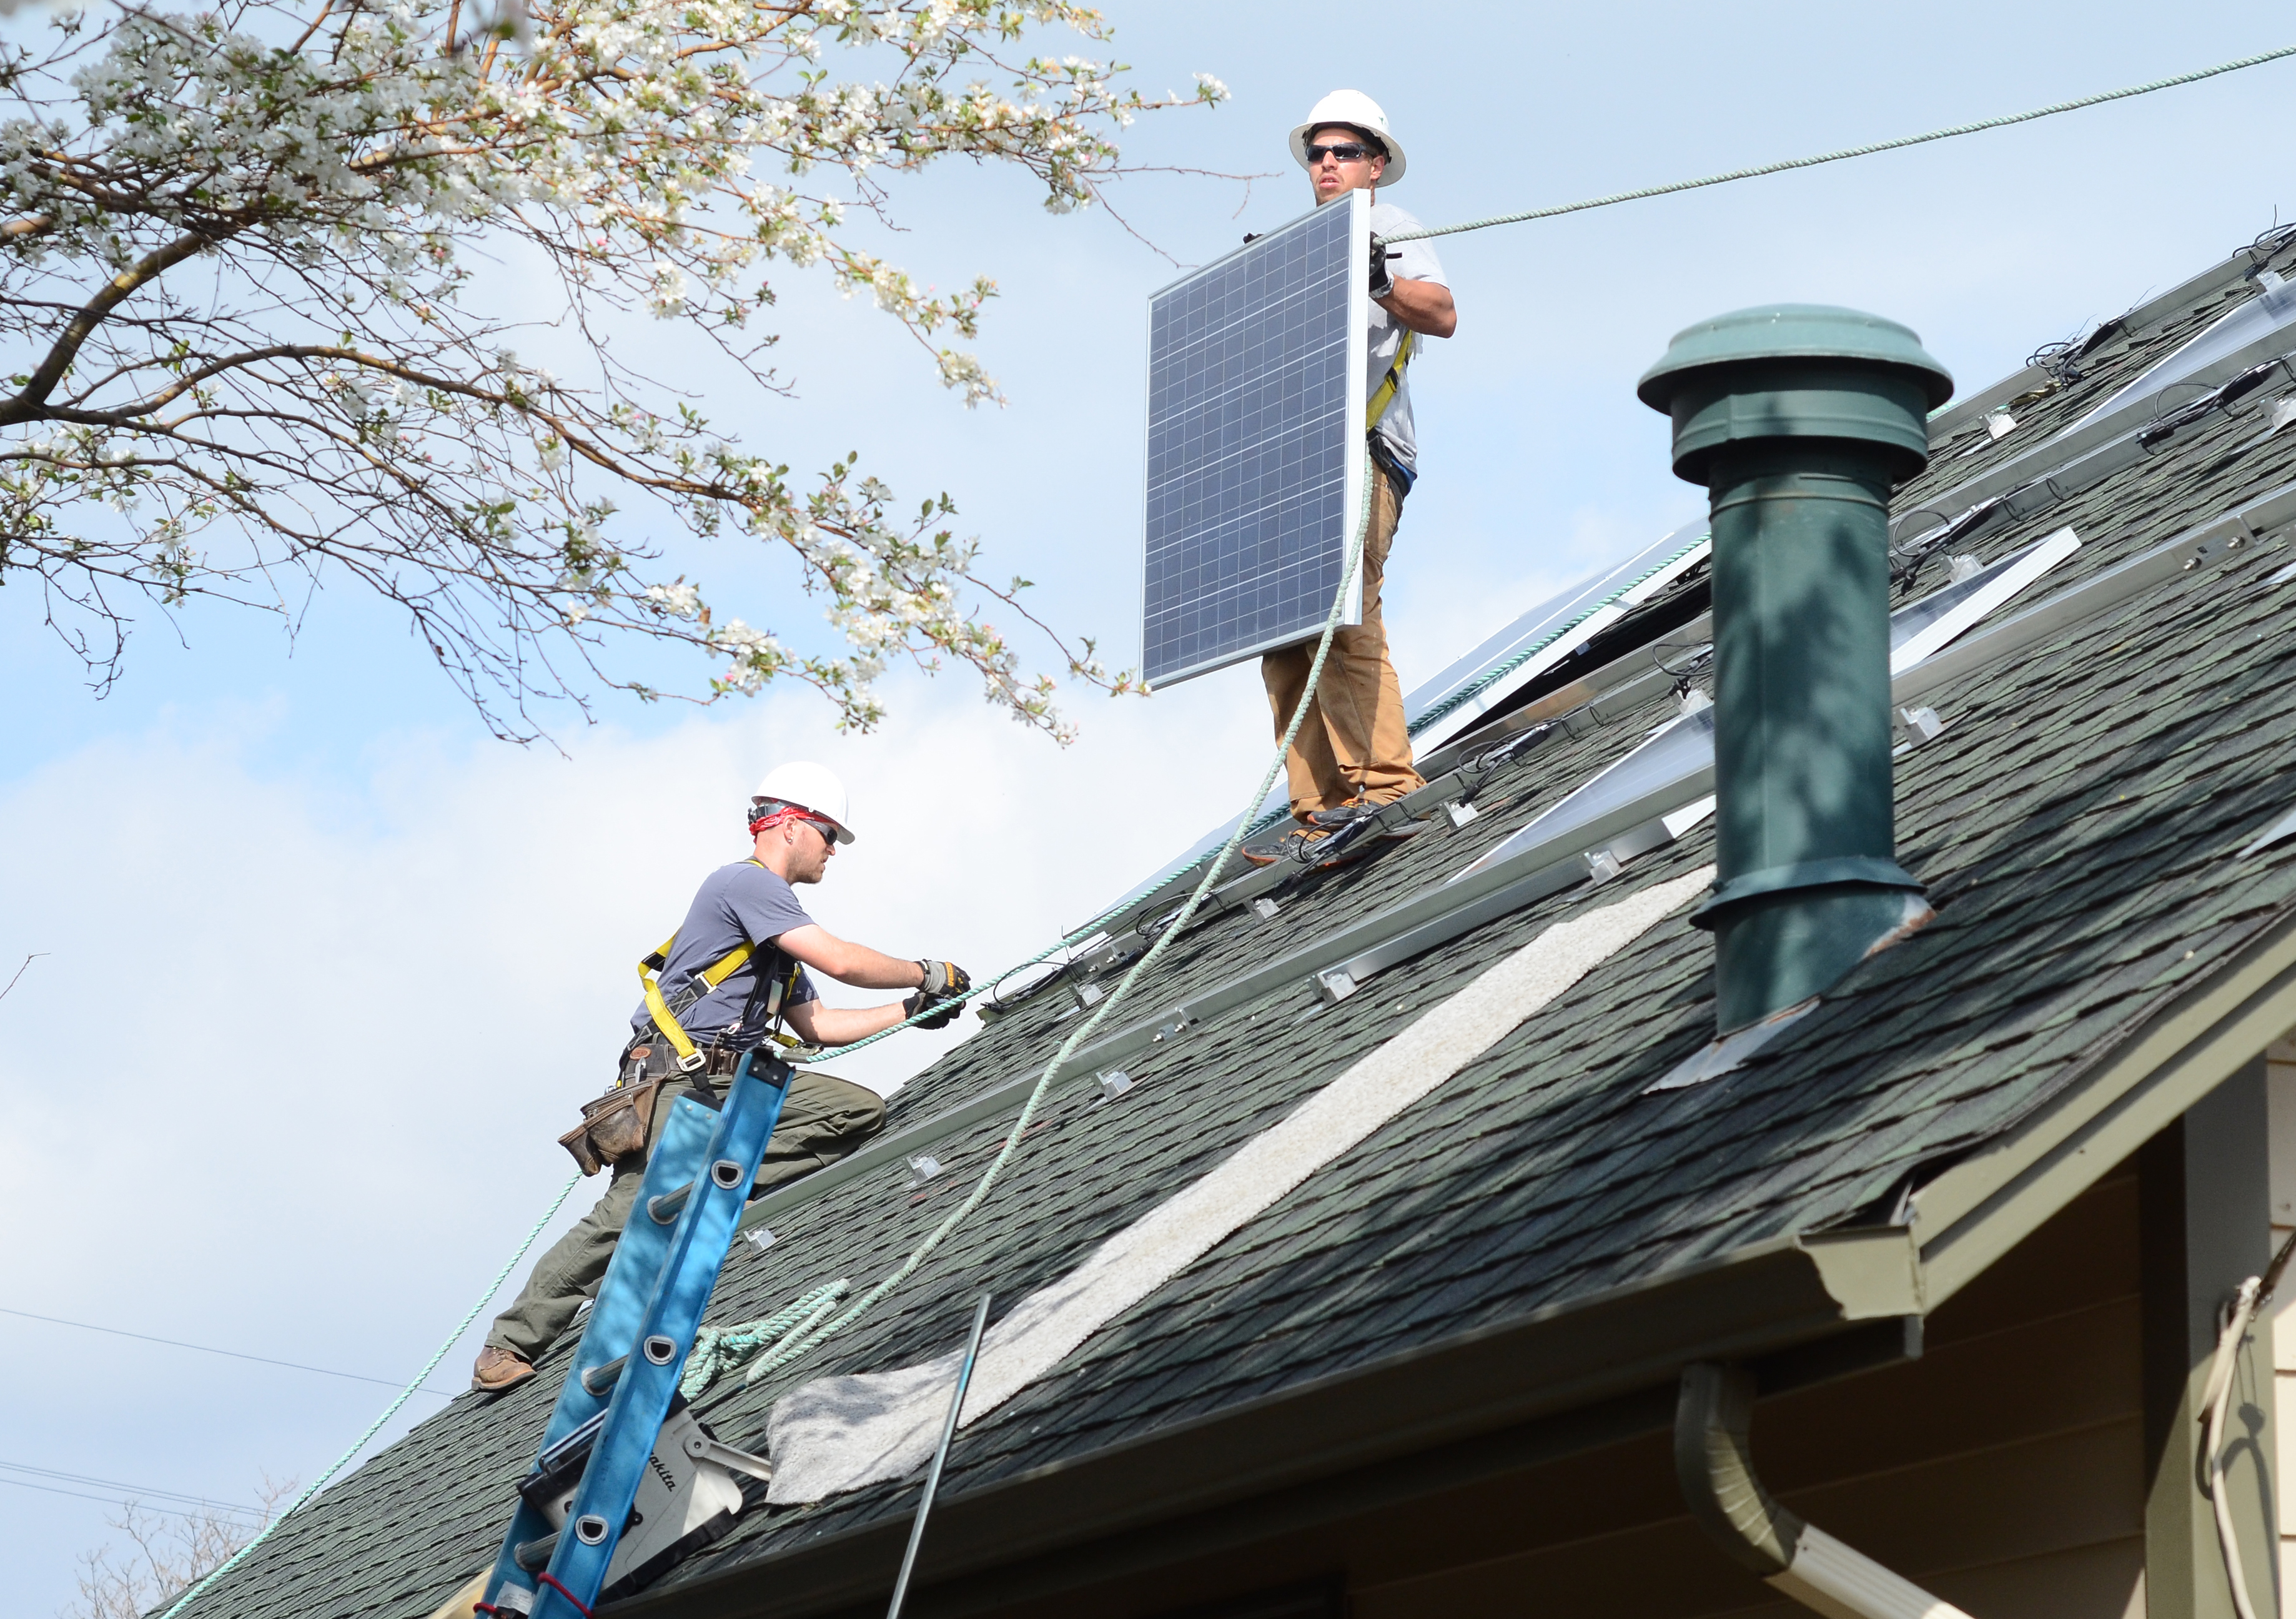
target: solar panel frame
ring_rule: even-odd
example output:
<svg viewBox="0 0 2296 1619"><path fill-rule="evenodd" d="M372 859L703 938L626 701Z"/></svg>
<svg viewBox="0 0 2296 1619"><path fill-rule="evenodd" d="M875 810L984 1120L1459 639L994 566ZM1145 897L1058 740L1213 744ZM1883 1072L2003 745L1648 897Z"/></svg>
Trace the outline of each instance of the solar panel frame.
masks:
<svg viewBox="0 0 2296 1619"><path fill-rule="evenodd" d="M1365 410L1369 305L1369 193L1355 190L1284 225L1152 293L1149 301L1141 585L1142 670L1151 686L1167 686L1320 635L1361 510L1368 469ZM1342 607L1342 624L1361 623L1360 571Z"/></svg>

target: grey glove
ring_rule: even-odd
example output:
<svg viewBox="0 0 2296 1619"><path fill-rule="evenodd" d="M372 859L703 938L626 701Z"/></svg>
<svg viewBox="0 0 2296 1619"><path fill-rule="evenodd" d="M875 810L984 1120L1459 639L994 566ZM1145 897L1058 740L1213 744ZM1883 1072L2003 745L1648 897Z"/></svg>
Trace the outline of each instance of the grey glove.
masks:
<svg viewBox="0 0 2296 1619"><path fill-rule="evenodd" d="M933 1015L919 1020L915 1026L926 1029L940 1029L952 1022L962 1009L962 1002L955 999L966 993L972 987L970 977L961 966L948 961L920 960L918 964L925 975L923 985L902 1003L905 1018L913 1018L928 1007L940 1002Z"/></svg>
<svg viewBox="0 0 2296 1619"><path fill-rule="evenodd" d="M1374 234L1371 238L1369 295L1375 300L1393 295L1395 289L1395 283L1387 263L1391 252L1381 237Z"/></svg>
<svg viewBox="0 0 2296 1619"><path fill-rule="evenodd" d="M922 992L931 999L939 999L953 995L961 995L971 990L972 982L968 974L955 963L938 960L920 960L918 964L924 974Z"/></svg>

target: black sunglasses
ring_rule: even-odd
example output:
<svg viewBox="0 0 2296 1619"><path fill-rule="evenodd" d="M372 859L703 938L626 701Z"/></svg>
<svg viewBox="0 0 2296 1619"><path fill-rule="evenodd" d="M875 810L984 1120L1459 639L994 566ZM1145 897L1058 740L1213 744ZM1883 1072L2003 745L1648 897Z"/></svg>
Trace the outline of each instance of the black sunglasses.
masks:
<svg viewBox="0 0 2296 1619"><path fill-rule="evenodd" d="M1339 143L1329 144L1308 144L1303 147L1307 161L1311 167L1328 154L1343 162L1353 162L1384 154L1365 144L1356 143Z"/></svg>

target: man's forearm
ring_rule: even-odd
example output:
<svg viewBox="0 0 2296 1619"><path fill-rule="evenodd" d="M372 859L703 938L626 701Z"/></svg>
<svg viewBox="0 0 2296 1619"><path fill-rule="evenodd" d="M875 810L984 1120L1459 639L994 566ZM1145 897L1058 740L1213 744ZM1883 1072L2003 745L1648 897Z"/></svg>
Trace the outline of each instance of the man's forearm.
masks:
<svg viewBox="0 0 2296 1619"><path fill-rule="evenodd" d="M1393 293L1374 300L1401 325L1413 331L1446 339L1454 333L1457 325L1455 304L1449 289L1438 283L1397 278Z"/></svg>
<svg viewBox="0 0 2296 1619"><path fill-rule="evenodd" d="M805 1004L811 1015L802 1018L793 1011L788 1021L800 1035L816 1046L830 1047L843 1046L901 1023L905 1015L902 1003L897 1002L868 1008L829 1008L812 1001Z"/></svg>
<svg viewBox="0 0 2296 1619"><path fill-rule="evenodd" d="M815 924L783 933L775 942L798 961L834 979L857 987L906 990L922 987L925 973L919 961L890 957L868 947L838 938Z"/></svg>

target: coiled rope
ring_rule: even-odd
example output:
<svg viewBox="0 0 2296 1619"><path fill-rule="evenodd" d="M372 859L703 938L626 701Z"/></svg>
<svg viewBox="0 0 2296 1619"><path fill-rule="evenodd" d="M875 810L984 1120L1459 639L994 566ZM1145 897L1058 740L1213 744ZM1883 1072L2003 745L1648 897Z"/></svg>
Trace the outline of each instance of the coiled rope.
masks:
<svg viewBox="0 0 2296 1619"><path fill-rule="evenodd" d="M1381 237L1390 243L1454 234L1504 225L1532 221L1862 157L2011 126L2194 83L2296 55L2294 45L2186 73L2026 111L1901 137L1690 179L1611 193L1582 201L1488 217L1445 226L1419 228Z"/></svg>

